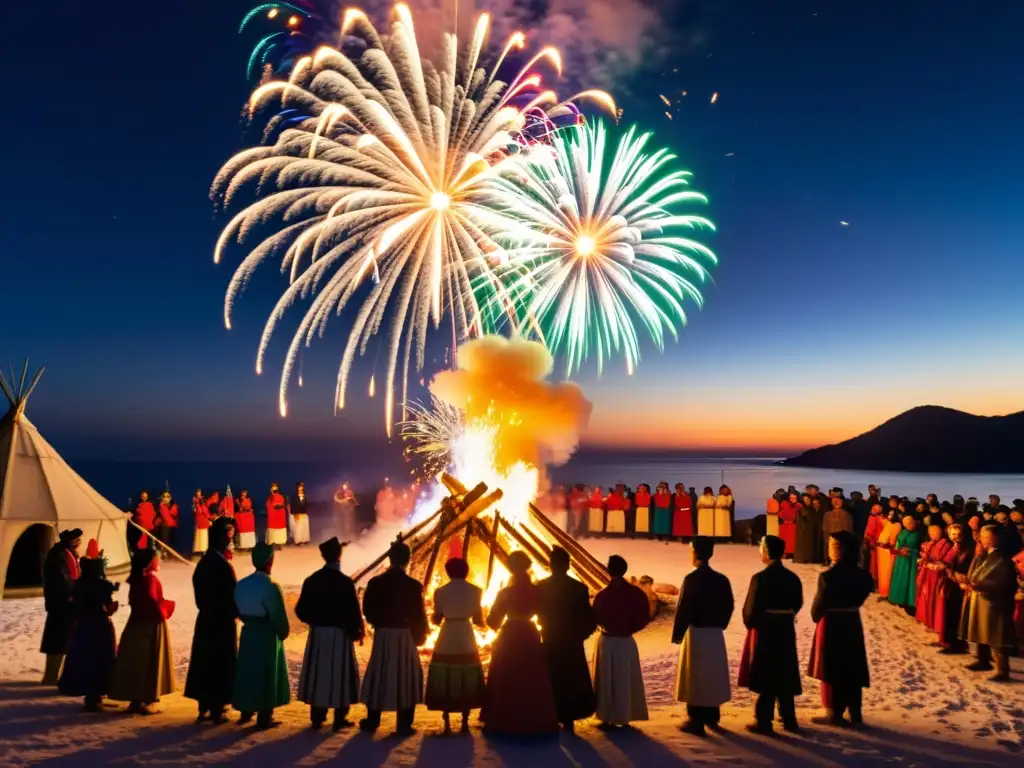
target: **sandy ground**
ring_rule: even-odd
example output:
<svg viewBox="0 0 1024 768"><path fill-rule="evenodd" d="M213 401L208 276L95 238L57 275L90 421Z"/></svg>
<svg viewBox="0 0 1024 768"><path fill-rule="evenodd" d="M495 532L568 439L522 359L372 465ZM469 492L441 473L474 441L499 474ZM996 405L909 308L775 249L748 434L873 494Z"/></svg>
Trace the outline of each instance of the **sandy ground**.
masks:
<svg viewBox="0 0 1024 768"><path fill-rule="evenodd" d="M80 702L60 697L37 686L43 658L37 651L44 615L40 598L3 602L0 616L0 764L293 765L306 766L339 761L362 766L526 766L805 765L1019 765L1024 744L1024 663L1015 659L1015 681L1007 685L990 684L985 677L963 671L964 657L937 656L933 636L892 606L872 600L864 612L872 670L872 687L865 694L865 716L873 728L862 733L811 726L803 735L772 739L750 735L741 728L751 719L752 699L748 691L734 688L734 699L723 711L724 732L704 740L678 733L683 708L672 700L677 647L670 645L671 608L638 637L652 719L631 732L608 735L596 730L593 720L581 724L578 735L525 744L486 739L475 728L471 738L439 738L440 717L421 708L417 716L418 735L403 740L390 735L393 715L375 738L353 732L311 732L306 706L294 703L276 712L284 725L267 733L228 724L219 728L195 726L194 703L177 694L164 698L162 714L146 717L115 713L91 716L79 712ZM616 552L630 560L631 573L678 585L690 567L687 548L648 541L588 541L598 558ZM166 596L179 602L170 624L179 684L183 684L195 615L188 567L172 562L161 571ZM731 578L738 607L742 604L751 574L759 567L756 550L738 545L720 547L713 564ZM315 546L281 552L273 574L288 592L320 564ZM345 569L350 571L379 551L391 532L382 532L372 541L346 549ZM798 701L798 715L805 721L820 712L817 683L806 679L804 695ZM744 633L738 614L726 634L734 680ZM305 637L298 632L285 642L294 685L297 679ZM807 659L813 628L806 610L797 618L801 660ZM812 599L818 568L794 565L804 584L806 602ZM241 577L250 571L242 556L235 564ZM127 616L123 611L115 617L119 632ZM370 649L358 649L363 664Z"/></svg>

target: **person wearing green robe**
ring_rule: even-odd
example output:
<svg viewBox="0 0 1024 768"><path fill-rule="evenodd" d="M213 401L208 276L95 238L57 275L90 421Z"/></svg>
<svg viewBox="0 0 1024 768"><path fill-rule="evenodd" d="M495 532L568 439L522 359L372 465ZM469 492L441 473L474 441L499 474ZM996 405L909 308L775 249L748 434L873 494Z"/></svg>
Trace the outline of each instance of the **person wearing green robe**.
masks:
<svg viewBox="0 0 1024 768"><path fill-rule="evenodd" d="M895 555L889 592L890 603L901 606L913 616L916 608L916 582L919 552L923 536L918 522L915 517L908 515L903 520L903 530L899 533L894 550Z"/></svg>
<svg viewBox="0 0 1024 768"><path fill-rule="evenodd" d="M290 700L288 673L282 642L290 633L283 595L280 587L270 576L274 560L274 546L260 542L253 548L251 556L255 572L237 583L235 599L242 627L232 702L232 706L241 713L240 724L248 723L255 713L257 717L257 727L263 729L270 728L278 724L273 718L273 709L288 704Z"/></svg>

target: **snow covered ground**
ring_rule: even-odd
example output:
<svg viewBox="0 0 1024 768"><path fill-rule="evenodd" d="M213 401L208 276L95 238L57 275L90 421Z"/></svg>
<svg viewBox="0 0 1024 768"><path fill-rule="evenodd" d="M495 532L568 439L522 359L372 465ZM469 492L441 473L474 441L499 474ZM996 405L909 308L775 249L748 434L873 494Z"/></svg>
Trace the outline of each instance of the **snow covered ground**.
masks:
<svg viewBox="0 0 1024 768"><path fill-rule="evenodd" d="M164 698L162 714L148 717L121 714L87 715L79 712L80 701L63 698L37 686L44 658L37 652L44 616L41 598L0 603L0 765L123 764L174 765L315 765L340 761L359 766L528 766L535 768L586 766L753 765L1019 765L1024 741L1024 662L1015 659L1015 682L999 686L962 669L966 658L938 656L931 634L890 605L870 601L864 612L873 685L865 694L865 717L873 727L862 733L811 726L801 735L772 739L750 735L741 727L751 720L752 698L748 691L734 688L734 699L723 711L724 732L704 740L678 733L683 708L673 701L676 648L670 644L671 610L667 610L638 637L652 719L633 732L605 735L590 721L579 727L579 736L526 744L487 740L476 730L471 738L439 739L440 717L421 709L417 716L418 735L402 740L389 735L394 721L386 717L381 733L373 738L352 731L338 734L308 730L308 708L296 703L277 711L283 727L264 733L231 725L215 728L194 726L194 703L177 694ZM690 568L688 547L651 542L597 540L586 543L600 559L617 552L629 560L631 574L652 576L657 582L679 583ZM169 562L161 572L166 596L178 602L170 624L179 683L183 685L195 615L188 567ZM739 611L751 574L760 567L755 549L732 544L719 548L713 564L731 578ZM280 553L274 574L286 591L297 590L303 578L320 565L317 549L312 546ZM349 572L379 552L394 533L384 530L371 541L346 549L344 567ZM818 684L806 678L804 695L798 701L798 716L805 721L819 713ZM744 632L737 612L727 634L734 681ZM813 629L807 609L797 618L801 661L805 665ZM285 643L295 684L305 635L296 634ZM804 582L806 603L813 597L818 568L793 566ZM250 572L242 555L235 564L241 577ZM128 616L125 610L114 616L119 632ZM369 646L358 651L365 664Z"/></svg>

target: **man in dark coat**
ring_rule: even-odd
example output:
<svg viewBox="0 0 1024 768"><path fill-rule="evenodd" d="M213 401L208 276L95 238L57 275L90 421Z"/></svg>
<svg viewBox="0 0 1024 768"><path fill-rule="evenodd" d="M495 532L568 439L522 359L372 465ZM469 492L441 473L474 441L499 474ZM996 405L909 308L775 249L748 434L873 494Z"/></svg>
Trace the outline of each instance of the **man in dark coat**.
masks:
<svg viewBox="0 0 1024 768"><path fill-rule="evenodd" d="M802 585L798 576L784 567L785 541L778 537L766 535L761 544L761 558L767 567L752 576L743 611L743 620L748 632L740 674L739 684L758 694L755 710L756 722L748 726L748 730L766 735L773 733L773 720L776 703L786 731L799 732L795 709L795 697L802 692L795 631L795 617L803 605Z"/></svg>
<svg viewBox="0 0 1024 768"><path fill-rule="evenodd" d="M363 610L366 621L374 628L372 651L361 688L361 699L367 708L367 717L359 723L362 730L372 732L379 729L382 711L395 711L397 715L397 732L405 736L415 732L412 726L416 705L423 701L423 675L417 648L426 641L429 630L423 598L423 584L405 573L411 554L408 545L396 542L389 550L390 569L368 581L363 601Z"/></svg>
<svg viewBox="0 0 1024 768"><path fill-rule="evenodd" d="M704 737L707 727L716 727L720 719L720 706L731 699L729 671L724 636L734 609L734 600L729 579L709 566L714 550L714 540L707 536L697 536L691 542L691 557L694 568L684 579L678 603L672 634L672 643L681 645L676 682L676 699L687 705L688 720L681 726L680 731Z"/></svg>
<svg viewBox="0 0 1024 768"><path fill-rule="evenodd" d="M966 668L971 671L990 671L995 661L996 674L989 679L994 682L1006 682L1010 680L1009 654L1014 644L1013 616L1016 590L1016 571L1013 562L1000 549L1000 531L997 526L987 525L980 530L980 540L983 552L973 560L962 588L966 593L963 604L960 629L960 638L976 645L977 660Z"/></svg>
<svg viewBox="0 0 1024 768"><path fill-rule="evenodd" d="M225 711L232 698L237 664L237 632L236 621L238 613L235 597L236 575L230 560L230 547L235 531L233 519L221 516L212 523L209 536L209 548L197 564L192 577L195 603L198 609L193 638L184 695L198 702L198 722L209 720L218 725L226 721Z"/></svg>
<svg viewBox="0 0 1024 768"><path fill-rule="evenodd" d="M342 544L336 536L319 546L325 565L305 580L295 609L296 618L310 626L298 688L298 699L310 705L310 718L313 729L318 730L326 720L328 709L333 709L333 730L338 731L353 724L348 719L350 706L359 699L359 675L353 644L363 639L364 627L354 583L341 569Z"/></svg>
<svg viewBox="0 0 1024 768"><path fill-rule="evenodd" d="M817 591L811 607L811 619L817 623L810 658L808 675L822 682L822 700L830 715L824 718L813 718L812 723L862 726L862 689L869 686L869 670L860 612L860 608L873 590L874 584L870 573L858 566L859 544L854 534L844 531L831 534L829 541L829 557L833 566L819 576ZM846 711L850 713L850 722L843 719Z"/></svg>
<svg viewBox="0 0 1024 768"><path fill-rule="evenodd" d="M583 642L598 628L587 587L569 575L570 557L564 549L554 546L550 556L551 576L537 583L541 596L541 609L538 616L559 721L565 730L572 733L575 721L591 716L595 710L595 696Z"/></svg>
<svg viewBox="0 0 1024 768"><path fill-rule="evenodd" d="M74 616L72 600L73 586L80 573L78 550L81 544L82 530L77 528L60 532L58 541L47 553L43 566L43 588L46 616L40 650L47 657L42 684L57 686L70 637Z"/></svg>

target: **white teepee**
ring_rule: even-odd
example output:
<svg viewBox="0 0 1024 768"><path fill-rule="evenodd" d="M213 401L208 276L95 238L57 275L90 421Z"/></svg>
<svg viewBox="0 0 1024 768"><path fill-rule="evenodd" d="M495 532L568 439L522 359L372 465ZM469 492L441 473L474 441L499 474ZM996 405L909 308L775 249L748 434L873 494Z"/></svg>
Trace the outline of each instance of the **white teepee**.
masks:
<svg viewBox="0 0 1024 768"><path fill-rule="evenodd" d="M26 401L41 377L43 369L38 370L26 387L27 363L17 383L12 372L9 382L0 371L0 387L10 408L0 421L0 591L5 584L12 553L20 537L36 525L48 528L48 540L51 545L62 530L78 528L83 531L83 543L95 538L107 558L109 571L117 571L128 566L130 558L127 546L125 514L96 491L71 468L24 415Z"/></svg>

